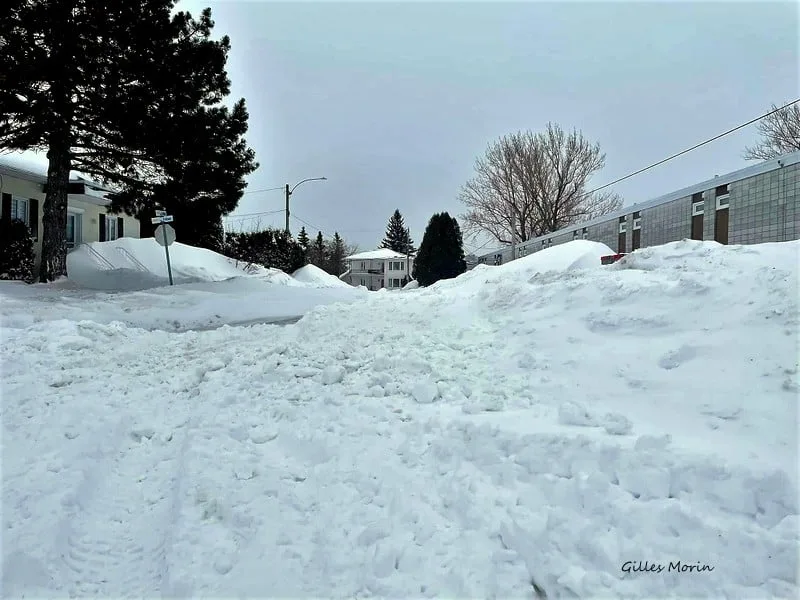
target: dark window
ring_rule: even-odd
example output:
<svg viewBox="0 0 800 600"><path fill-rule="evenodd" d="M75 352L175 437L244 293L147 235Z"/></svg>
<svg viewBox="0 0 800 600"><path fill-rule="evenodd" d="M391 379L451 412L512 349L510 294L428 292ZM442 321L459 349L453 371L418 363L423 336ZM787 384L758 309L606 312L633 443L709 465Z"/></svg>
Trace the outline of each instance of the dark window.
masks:
<svg viewBox="0 0 800 600"><path fill-rule="evenodd" d="M726 185L719 186L716 188L715 195L717 196L721 196L729 193L728 187L727 183Z"/></svg>

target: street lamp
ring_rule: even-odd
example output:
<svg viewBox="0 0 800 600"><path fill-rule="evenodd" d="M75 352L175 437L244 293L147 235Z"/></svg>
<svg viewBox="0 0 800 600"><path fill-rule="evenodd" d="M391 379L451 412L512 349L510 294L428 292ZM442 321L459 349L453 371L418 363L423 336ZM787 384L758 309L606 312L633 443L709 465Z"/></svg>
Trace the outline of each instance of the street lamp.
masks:
<svg viewBox="0 0 800 600"><path fill-rule="evenodd" d="M309 178L302 180L296 184L290 189L289 184L285 184L285 198L286 202L285 217L285 230L288 236L290 235L289 222L290 212L289 208L289 204L290 196L298 186L305 182L309 181L324 180L328 179L325 177L318 177L314 178Z"/></svg>

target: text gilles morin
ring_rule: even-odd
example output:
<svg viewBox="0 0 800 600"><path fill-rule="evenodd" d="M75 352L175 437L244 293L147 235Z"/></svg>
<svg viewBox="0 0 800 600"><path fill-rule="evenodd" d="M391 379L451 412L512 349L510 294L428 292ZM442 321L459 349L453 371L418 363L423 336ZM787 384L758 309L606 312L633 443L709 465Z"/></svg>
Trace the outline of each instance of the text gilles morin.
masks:
<svg viewBox="0 0 800 600"><path fill-rule="evenodd" d="M665 571L670 572L678 572L685 573L692 572L696 573L713 571L715 567L705 564L697 563L696 565L684 563L680 561L670 561L667 566L659 563L651 563L648 561L626 561L622 566L622 571L626 573L633 573L646 572L661 573Z"/></svg>

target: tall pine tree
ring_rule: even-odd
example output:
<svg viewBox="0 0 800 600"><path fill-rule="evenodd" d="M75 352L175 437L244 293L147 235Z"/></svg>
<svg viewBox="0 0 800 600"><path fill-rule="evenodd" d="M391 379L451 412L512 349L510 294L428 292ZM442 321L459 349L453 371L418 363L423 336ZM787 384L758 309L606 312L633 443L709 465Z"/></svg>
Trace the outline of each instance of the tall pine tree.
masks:
<svg viewBox="0 0 800 600"><path fill-rule="evenodd" d="M6 0L0 14L0 73L3 78L0 88L0 147L13 150L46 150L48 160L48 179L43 208L42 254L39 279L49 281L66 274L66 227L69 173L72 168L91 175L115 173L119 182L127 178L133 180L149 169L159 169L138 144L138 130L165 95L155 65L161 63L163 42L170 40L175 32L170 14L174 3L169 0Z"/></svg>
<svg viewBox="0 0 800 600"><path fill-rule="evenodd" d="M462 234L456 219L451 217L447 212L434 214L430 219L414 263L414 277L421 286L428 286L442 279L448 279L456 277L466 271L466 265L464 255Z"/></svg>
<svg viewBox="0 0 800 600"><path fill-rule="evenodd" d="M198 180L207 168L213 183L189 183L191 199L209 198L208 207L199 202L194 207L213 238L219 238L221 216L234 208L243 188L242 177L254 168L253 156L240 139L246 128L246 113L243 102L230 111L217 106L229 92L229 82L224 69L229 45L227 37L218 42L210 40L210 13L205 12L198 22L182 11L172 15L174 0L6 0L0 18L0 148L16 150L45 150L48 156L48 179L43 208L42 252L39 279L45 282L66 274L66 216L69 175L71 168L125 190L115 200L115 206L135 213L140 209L131 196L150 197L157 182ZM181 162L181 155L197 152L188 160L196 170ZM221 171L233 167L234 174L226 180ZM217 162L224 163L218 170L208 168Z"/></svg>
<svg viewBox="0 0 800 600"><path fill-rule="evenodd" d="M380 248L387 248L400 253L414 253L415 251L410 234L404 223L404 219L397 208L388 221L385 237L381 244Z"/></svg>
<svg viewBox="0 0 800 600"><path fill-rule="evenodd" d="M339 234L335 232L333 237L328 246L328 265L327 272L338 277L340 275L345 272L345 258L347 255L346 244Z"/></svg>
<svg viewBox="0 0 800 600"><path fill-rule="evenodd" d="M247 146L244 136L248 128L248 115L244 99L237 100L231 109L219 103L230 93L230 83L225 68L230 48L229 39L225 35L218 42L211 39L213 25L210 9L205 9L196 21L189 13L181 13L179 34L171 50L173 56L168 65L175 79L188 81L162 105L160 113L143 133L147 146L157 157L158 164L163 167L165 178L154 178L131 185L113 198L113 209L133 215L139 218L142 236L152 236L154 211L158 206L176 217L173 225L181 242L218 251L222 245L219 223L222 217L236 208L246 186L245 177L258 167L253 150Z"/></svg>
<svg viewBox="0 0 800 600"><path fill-rule="evenodd" d="M310 263L324 270L326 270L328 260L327 251L327 247L321 230L317 235L309 250L309 255L308 259Z"/></svg>
<svg viewBox="0 0 800 600"><path fill-rule="evenodd" d="M302 250L303 256L304 265L308 263L309 257L310 239L303 225L298 235L297 241Z"/></svg>

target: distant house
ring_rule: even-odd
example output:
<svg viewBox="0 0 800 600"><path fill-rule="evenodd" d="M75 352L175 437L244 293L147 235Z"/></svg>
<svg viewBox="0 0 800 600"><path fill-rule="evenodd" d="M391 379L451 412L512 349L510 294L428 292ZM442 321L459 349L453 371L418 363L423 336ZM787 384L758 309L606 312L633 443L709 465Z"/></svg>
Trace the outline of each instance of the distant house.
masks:
<svg viewBox="0 0 800 600"><path fill-rule="evenodd" d="M65 224L68 252L84 243L113 240L122 237L140 238L139 222L134 216L109 214L108 209L110 203L105 194L112 191L73 172L69 180L67 217ZM2 155L0 159L0 219L20 219L28 225L33 239L37 269L40 260L42 237L42 208L45 198L46 168L24 162L12 155Z"/></svg>
<svg viewBox="0 0 800 600"><path fill-rule="evenodd" d="M352 255L344 258L348 270L339 278L353 286L364 286L373 291L383 288L391 289L399 289L411 280L414 258L412 254L409 258L404 254L388 249L378 249Z"/></svg>

